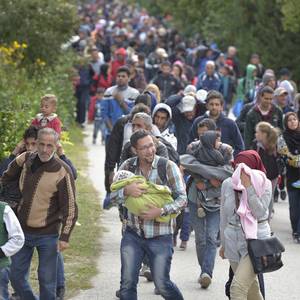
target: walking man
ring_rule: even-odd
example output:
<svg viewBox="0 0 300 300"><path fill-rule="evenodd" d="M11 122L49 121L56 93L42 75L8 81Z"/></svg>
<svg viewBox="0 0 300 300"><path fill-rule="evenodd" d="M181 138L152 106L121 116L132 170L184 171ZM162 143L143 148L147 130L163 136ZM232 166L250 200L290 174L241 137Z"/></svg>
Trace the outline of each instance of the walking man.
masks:
<svg viewBox="0 0 300 300"><path fill-rule="evenodd" d="M20 176L20 188L22 195L22 199L19 206L17 215L25 235L25 243L23 247L17 254L12 257L11 274L11 281L13 287L21 299L32 300L37 300L29 284L28 279L31 261L35 247L39 255L38 277L40 289L40 299L47 300L56 300L56 282L58 251L62 251L68 248L70 235L77 218L77 206L75 200L75 189L73 176L68 166L61 160L55 157L56 146L58 142L58 135L52 128L45 128L38 131L37 146L37 153L26 152L17 157L9 166L8 170L4 174L2 178L3 183L11 181Z"/></svg>
<svg viewBox="0 0 300 300"><path fill-rule="evenodd" d="M166 223L154 221L156 217L177 213L185 207L187 202L184 182L180 172L176 164L171 161L155 155L156 151L155 144L150 133L144 130L138 130L131 136L130 140L132 147L136 150L137 157L126 160L121 166L119 170L129 170L137 175L141 175L151 182L162 185L166 185L170 188L174 202L161 208L151 206L139 216L133 214L128 211L128 218L126 228L121 241L121 281L120 300L137 300L137 286L140 268L145 254L149 257L150 267L154 282L157 289L164 299L173 300L184 300L183 296L175 284L171 281L169 276L173 251L172 240L172 230L171 221ZM139 183L134 182L119 190L111 194L113 203L123 204L127 196L138 197L147 191L141 187Z"/></svg>

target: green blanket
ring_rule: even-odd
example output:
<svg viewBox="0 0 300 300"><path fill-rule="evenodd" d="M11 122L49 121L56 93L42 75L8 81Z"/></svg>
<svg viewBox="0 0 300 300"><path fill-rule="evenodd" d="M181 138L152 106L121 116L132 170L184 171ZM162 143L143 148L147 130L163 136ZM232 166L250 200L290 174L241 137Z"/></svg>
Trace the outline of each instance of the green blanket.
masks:
<svg viewBox="0 0 300 300"><path fill-rule="evenodd" d="M139 197L134 197L128 196L125 200L125 206L131 214L132 213L138 216L144 211L148 211L148 205L153 205L153 206L161 208L170 203L174 201L171 195L169 188L165 186L154 184L148 181L142 176L134 176L130 178L123 179L113 183L111 186L111 191L114 192L120 189L125 187L125 186L137 181L141 182L141 186L148 191ZM177 214L173 214L165 216L157 217L155 220L158 222L169 222L171 218L176 218Z"/></svg>

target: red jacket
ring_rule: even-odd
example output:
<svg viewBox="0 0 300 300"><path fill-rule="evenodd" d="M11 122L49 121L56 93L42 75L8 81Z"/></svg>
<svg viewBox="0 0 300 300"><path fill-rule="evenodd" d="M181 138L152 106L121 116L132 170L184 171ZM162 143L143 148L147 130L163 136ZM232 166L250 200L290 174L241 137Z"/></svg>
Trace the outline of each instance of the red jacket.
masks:
<svg viewBox="0 0 300 300"><path fill-rule="evenodd" d="M38 113L35 119L34 118L31 124L38 127L39 128L45 128L45 127L54 129L59 135L61 132L61 122L57 116L56 114L52 114L51 116L45 117L40 113L39 115Z"/></svg>

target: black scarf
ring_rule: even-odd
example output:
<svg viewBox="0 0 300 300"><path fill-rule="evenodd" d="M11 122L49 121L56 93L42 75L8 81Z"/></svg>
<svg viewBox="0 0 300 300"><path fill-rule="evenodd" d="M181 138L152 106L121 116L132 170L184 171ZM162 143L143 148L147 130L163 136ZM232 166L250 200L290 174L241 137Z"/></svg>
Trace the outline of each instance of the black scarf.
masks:
<svg viewBox="0 0 300 300"><path fill-rule="evenodd" d="M300 154L300 130L299 126L296 130L292 130L287 128L283 133L283 136L289 150L292 154Z"/></svg>

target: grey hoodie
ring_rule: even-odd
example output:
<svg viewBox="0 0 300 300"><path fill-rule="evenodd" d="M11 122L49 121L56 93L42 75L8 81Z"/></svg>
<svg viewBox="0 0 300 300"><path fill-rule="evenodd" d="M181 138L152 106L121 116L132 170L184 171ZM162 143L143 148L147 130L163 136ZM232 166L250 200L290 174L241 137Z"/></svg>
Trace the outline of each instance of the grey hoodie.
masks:
<svg viewBox="0 0 300 300"><path fill-rule="evenodd" d="M169 118L164 129L161 131L160 136L162 137L169 142L173 146L176 151L177 149L177 139L172 132L171 134L169 128L172 118L172 112L171 107L164 103L160 103L156 105L153 110L152 115L153 123L154 121L154 117L158 110L163 110L167 112L169 116Z"/></svg>

